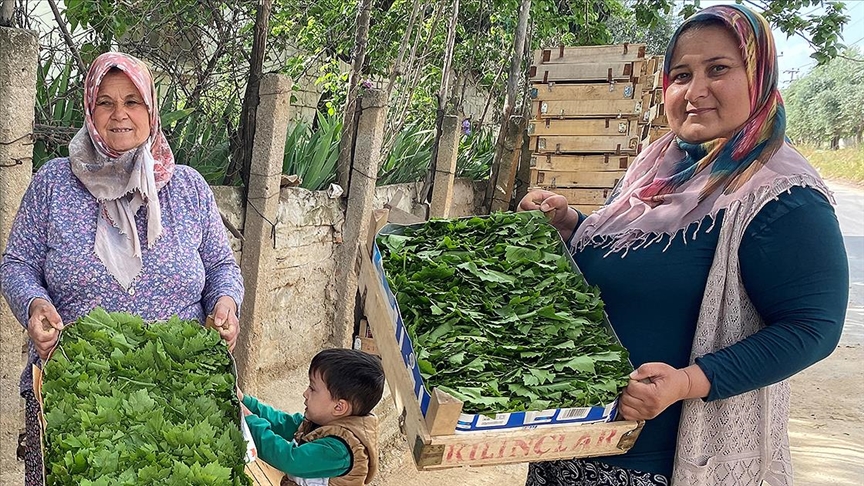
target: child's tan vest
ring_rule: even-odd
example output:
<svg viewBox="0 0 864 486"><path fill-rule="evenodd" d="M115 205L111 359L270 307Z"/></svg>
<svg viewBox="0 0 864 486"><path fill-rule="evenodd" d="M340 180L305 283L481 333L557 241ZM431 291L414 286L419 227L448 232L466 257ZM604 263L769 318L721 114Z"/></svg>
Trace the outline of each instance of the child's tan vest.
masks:
<svg viewBox="0 0 864 486"><path fill-rule="evenodd" d="M362 486L371 482L378 470L378 454L377 435L378 421L376 415L371 414L364 416L350 416L313 429L314 424L307 420L303 421L294 436L297 443L302 444L326 437L335 437L346 443L352 457L352 465L350 470L342 476L330 478L328 482L329 486ZM287 478L282 480L282 486L296 486L295 482Z"/></svg>

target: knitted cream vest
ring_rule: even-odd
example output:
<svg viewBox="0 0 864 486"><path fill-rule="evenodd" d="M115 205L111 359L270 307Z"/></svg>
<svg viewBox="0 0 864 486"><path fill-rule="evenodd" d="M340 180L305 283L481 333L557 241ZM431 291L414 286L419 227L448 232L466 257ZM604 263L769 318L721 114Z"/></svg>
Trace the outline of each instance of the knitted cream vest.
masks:
<svg viewBox="0 0 864 486"><path fill-rule="evenodd" d="M729 398L708 402L698 399L684 401L680 422L672 481L674 486L714 486L751 485L792 486L792 468L787 435L790 395L789 382L785 381ZM691 365L695 358L729 346L758 331L764 324L746 293L741 279L738 252L746 227L766 203L795 186L811 186L831 200L830 193L822 180L806 175L798 175L785 180L778 180L725 210L716 251L701 304L690 360Z"/></svg>

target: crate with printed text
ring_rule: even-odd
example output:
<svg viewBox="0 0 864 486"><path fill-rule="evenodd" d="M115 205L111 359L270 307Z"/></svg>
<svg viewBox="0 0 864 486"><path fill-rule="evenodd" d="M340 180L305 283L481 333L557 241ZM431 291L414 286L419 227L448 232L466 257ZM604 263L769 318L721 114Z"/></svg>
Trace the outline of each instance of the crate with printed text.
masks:
<svg viewBox="0 0 864 486"><path fill-rule="evenodd" d="M618 400L594 406L570 408L546 408L526 411L502 412L487 415L463 412L463 402L439 388L428 389L420 370L420 362L402 318L407 309L400 308L384 274L382 255L373 236L395 235L405 230L406 226L396 225L382 226L386 221L386 212L377 212L370 229L370 253L364 252L361 264L360 288L366 316L373 331L397 410L402 416L403 429L418 469L425 470L477 465L487 465L622 454L631 448L642 427L641 422L615 421ZM570 258L572 272L579 272ZM560 252L565 251L559 236ZM614 334L605 320L607 332Z"/></svg>

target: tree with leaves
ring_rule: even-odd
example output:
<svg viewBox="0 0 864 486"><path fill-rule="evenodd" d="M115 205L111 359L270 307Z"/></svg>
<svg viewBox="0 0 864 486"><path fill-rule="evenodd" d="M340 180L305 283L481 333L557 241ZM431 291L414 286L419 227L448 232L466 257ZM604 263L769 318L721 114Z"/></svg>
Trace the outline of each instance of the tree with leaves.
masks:
<svg viewBox="0 0 864 486"><path fill-rule="evenodd" d="M794 141L814 144L829 143L831 148L838 148L840 138L855 138L860 141L864 132L864 56L858 47L844 50L841 55L822 65L818 66L802 77L792 82L784 93L787 117L787 132Z"/></svg>

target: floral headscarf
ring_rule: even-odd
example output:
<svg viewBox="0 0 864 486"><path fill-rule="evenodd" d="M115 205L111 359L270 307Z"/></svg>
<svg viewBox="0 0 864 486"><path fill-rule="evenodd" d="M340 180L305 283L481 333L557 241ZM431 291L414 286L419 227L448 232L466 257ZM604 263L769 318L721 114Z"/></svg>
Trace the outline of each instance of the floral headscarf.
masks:
<svg viewBox="0 0 864 486"><path fill-rule="evenodd" d="M123 53L109 52L99 56L90 67L84 83L84 103L85 125L75 136L69 146L71 168L74 174L100 203L95 240L95 252L110 273L124 289L129 290L142 268L141 246L135 221L135 214L142 205L147 205L147 244L151 249L162 234L161 213L157 192L168 183L174 171L174 156L161 130L154 82L150 71L142 61ZM93 121L93 113L100 84L107 73L115 68L123 72L133 83L139 91L149 112L150 134L146 141L135 149L119 154L109 148L98 132Z"/></svg>
<svg viewBox="0 0 864 486"><path fill-rule="evenodd" d="M697 24L720 22L738 40L749 86L750 118L729 138L720 138L700 144L687 143L670 133L653 143L639 156L625 175L609 204L587 218L574 233L572 243L579 248L591 242L610 248L613 252L650 244L669 234L671 241L675 234L708 216L715 219L718 212L754 194L757 190L770 186L779 180L800 180L821 184L821 179L803 157L785 141L785 110L777 87L778 71L775 46L769 25L762 16L738 5L707 7L689 18L677 29L667 49L664 65L663 81L664 91L670 86L669 72L674 50L681 33Z"/></svg>

